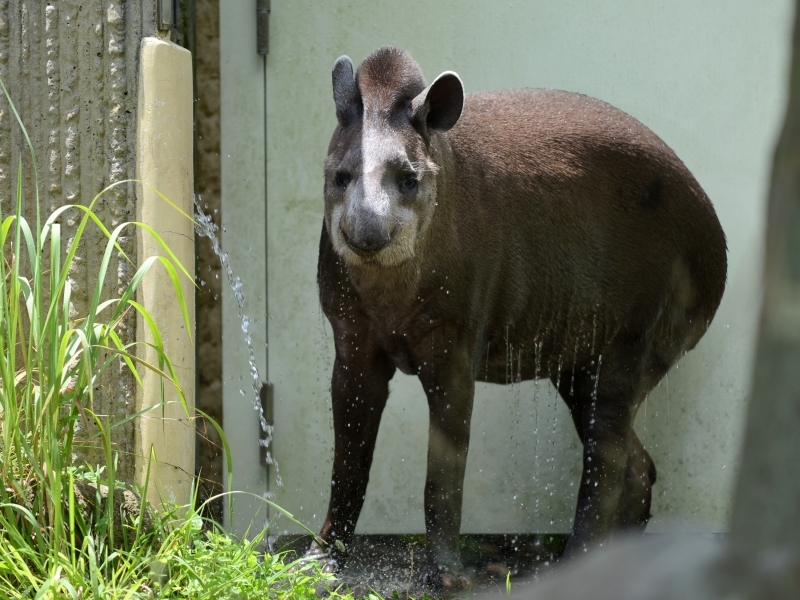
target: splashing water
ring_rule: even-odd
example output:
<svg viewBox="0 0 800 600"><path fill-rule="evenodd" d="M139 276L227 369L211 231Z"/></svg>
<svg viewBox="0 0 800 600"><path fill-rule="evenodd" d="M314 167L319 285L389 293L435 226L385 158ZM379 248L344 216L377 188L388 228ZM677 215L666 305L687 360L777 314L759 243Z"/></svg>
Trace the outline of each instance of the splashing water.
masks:
<svg viewBox="0 0 800 600"><path fill-rule="evenodd" d="M256 362L252 336L250 329L251 320L244 312L244 303L245 299L243 283L239 277L235 275L230 264L229 255L222 250L218 235L218 227L213 221L211 216L204 213L200 204L200 199L195 197L195 229L198 235L206 238L210 241L213 251L218 257L238 307L238 315L241 320L245 343L248 351L249 369L253 398L253 409L258 412L259 421L263 436L259 441L259 445L265 449L265 458L266 464L274 466L276 483L279 488L283 486L277 462L272 455L270 450L274 429L273 425L266 420L260 398L262 383ZM244 390L239 391L245 396ZM273 495L267 492L266 496Z"/></svg>

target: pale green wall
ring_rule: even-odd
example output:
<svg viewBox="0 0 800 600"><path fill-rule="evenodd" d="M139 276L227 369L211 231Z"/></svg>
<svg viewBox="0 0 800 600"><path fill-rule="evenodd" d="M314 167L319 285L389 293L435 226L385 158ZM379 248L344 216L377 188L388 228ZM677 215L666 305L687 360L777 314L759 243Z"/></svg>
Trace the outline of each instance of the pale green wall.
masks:
<svg viewBox="0 0 800 600"><path fill-rule="evenodd" d="M335 120L329 69L340 54L349 54L356 64L379 45L395 44L415 56L429 81L445 69L458 71L468 91L525 86L558 88L594 95L636 116L662 137L688 165L714 202L729 243L728 289L710 332L651 395L636 427L659 467L652 531L675 525L718 532L727 526L757 319L763 209L773 143L784 108L791 4L789 0L741 1L546 0L519 2L453 0L394 2L272 0L271 52L267 60L267 106L269 378L276 384L276 450L285 487L276 490L278 502L315 529L322 523L328 496L332 443L328 385L332 360L329 330L316 299L316 254L322 214L322 163ZM579 447L567 413L546 382L509 388L478 386L465 496L463 531L568 531L579 477ZM421 531L427 411L419 383L398 373L384 418L360 531L381 532ZM253 47L223 33L223 144L233 149L232 162L253 152L242 139L232 139L226 115L247 99L247 93L225 89L225 52L249 57ZM229 234L237 222L252 230L251 200L224 188L224 211ZM230 359L226 362L226 386L238 385ZM256 267L248 286L261 286ZM224 343L237 345L230 329ZM252 243L239 235L234 244Z"/></svg>

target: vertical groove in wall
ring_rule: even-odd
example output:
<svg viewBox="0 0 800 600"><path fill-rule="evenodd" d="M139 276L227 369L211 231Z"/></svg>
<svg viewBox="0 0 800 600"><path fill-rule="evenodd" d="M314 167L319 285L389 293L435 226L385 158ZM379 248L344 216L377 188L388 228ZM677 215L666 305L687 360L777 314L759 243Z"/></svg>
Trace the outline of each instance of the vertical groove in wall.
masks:
<svg viewBox="0 0 800 600"><path fill-rule="evenodd" d="M64 124L60 132L61 136L63 168L61 174L61 191L64 201L72 204L81 202L82 192L80 181L81 162L80 147L81 139L80 124L81 118L77 84L78 84L81 61L78 52L78 40L80 36L78 8L74 2L61 2L60 7L58 25L63 34L59 36L58 42L60 55L72 59L60 62L59 74L60 78L60 86L57 92L60 105L60 122ZM53 162L58 158L54 157Z"/></svg>
<svg viewBox="0 0 800 600"><path fill-rule="evenodd" d="M32 89L35 84L31 79L30 72L30 54L31 38L35 38L35 31L31 24L30 5L23 2L20 8L21 38L19 60L19 64L15 65L19 70L19 76L26 89ZM34 102L37 95L26 94L16 100L18 110L23 115L32 115L34 111ZM17 147L22 151L23 145L23 138L18 134L13 136ZM36 132L29 133L34 144L38 142L36 138ZM26 184L30 190L30 177L26 177ZM27 161L27 152L22 152L23 155ZM10 89L12 97L18 96ZM30 164L26 173L30 173ZM12 79L9 83L13 83L13 73Z"/></svg>
<svg viewBox="0 0 800 600"><path fill-rule="evenodd" d="M10 113L4 98L0 94L0 209L4 215L10 210L11 186L11 153L9 145L1 142L3 140L11 140L10 122L13 117ZM8 74L10 25L9 20L9 0L0 0L0 78L5 84Z"/></svg>
<svg viewBox="0 0 800 600"><path fill-rule="evenodd" d="M45 3L32 0L23 4L25 11L25 20L28 30L23 58L23 71L28 79L28 89L37 89L41 92L37 94L26 94L25 98L28 102L28 123L36 122L43 124L37 127L28 126L28 134L31 138L37 151L36 158L38 172L34 173L33 169L29 167L26 171L26 182L31 193L26 196L26 208L29 221L34 222L36 209L35 201L36 197L32 191L37 178L41 183L39 190L46 199L47 191L45 186L46 170L47 116L46 105L48 97L46 66L46 50L43 37Z"/></svg>
<svg viewBox="0 0 800 600"><path fill-rule="evenodd" d="M33 142L39 169L40 208L43 218L62 204L88 204L107 185L135 177L136 110L139 45L143 36L155 34L155 0L61 0L52 3L41 0L0 0L0 76L11 94ZM35 218L33 179L24 140L4 97L0 101L0 201L4 215L13 209L17 162L23 155L26 171L26 217ZM97 280L97 272L105 246L104 236L95 227L89 226L70 273L73 290L73 317L84 316ZM125 368L113 367L100 379L95 390L95 410L113 423L136 411L134 381ZM94 210L109 229L135 218L135 187L124 183L102 196ZM112 258L103 291L106 298L119 295L136 270L120 252ZM120 454L120 478L131 480L133 476L134 427L132 423L115 429L115 442ZM62 219L62 236L67 244L73 239L80 215L76 212ZM136 263L136 235L128 230L119 240L123 252ZM121 336L126 343L135 341L135 316L123 322Z"/></svg>
<svg viewBox="0 0 800 600"><path fill-rule="evenodd" d="M42 182L45 186L46 205L51 212L60 205L62 197L61 174L61 164L64 157L61 152L63 143L61 126L62 120L60 98L61 81L59 47L60 43L59 30L59 11L56 5L50 4L45 7L45 65L47 96L47 154L38 158L40 169L47 169L46 177ZM64 198L68 202L72 202L68 199Z"/></svg>
<svg viewBox="0 0 800 600"><path fill-rule="evenodd" d="M196 155L195 186L203 209L219 228L221 220L220 105L219 0L195 0L195 93ZM200 238L196 244L196 268L198 289L196 295L197 345L197 365L196 406L222 425L222 320L221 301L224 276L218 258L214 253L208 240ZM203 419L198 419L198 428L196 468L200 471L199 501L223 491L222 444L216 430ZM207 505L212 516L221 522L223 513L222 500L218 499Z"/></svg>
<svg viewBox="0 0 800 600"><path fill-rule="evenodd" d="M103 55L105 59L104 69L108 103L106 116L106 142L108 184L134 178L134 173L130 167L135 141L135 128L132 133L127 122L132 112L127 109L125 94L129 93L126 57L126 6L124 2L109 2L106 9L105 49ZM125 370L120 368L120 377L114 377L115 373L108 373L102 384L117 401L111 408L111 421L117 421L135 409L135 389L124 380ZM117 186L104 195L104 206L113 227L131 219L135 212L132 187L126 184ZM109 273L104 293L119 296L134 271L117 252L115 256L116 271ZM136 254L135 236L132 231L126 231L120 242L121 249L130 256ZM128 319L122 326L122 333L130 341L135 340L135 324ZM128 441L134 445L133 429L126 431ZM137 77L135 72L129 75L134 81Z"/></svg>

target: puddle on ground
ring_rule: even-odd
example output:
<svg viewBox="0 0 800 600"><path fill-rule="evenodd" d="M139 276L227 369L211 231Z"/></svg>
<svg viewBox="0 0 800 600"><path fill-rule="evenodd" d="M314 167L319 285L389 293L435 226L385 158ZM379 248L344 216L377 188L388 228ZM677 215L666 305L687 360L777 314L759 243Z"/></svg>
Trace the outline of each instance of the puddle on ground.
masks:
<svg viewBox="0 0 800 600"><path fill-rule="evenodd" d="M511 594L550 570L553 564L553 558L559 556L566 542L567 535L462 535L460 539L462 559L466 569L472 574L475 586L470 592L440 593L435 597L444 599L483 595L506 594L506 577L510 573ZM360 598L374 591L388 599L432 597L431 592L417 584L419 569L424 559L424 535L360 535L353 541L347 566L339 576L339 582ZM275 551L292 550L291 558L301 554L310 543L309 536L286 536L278 539L274 545Z"/></svg>

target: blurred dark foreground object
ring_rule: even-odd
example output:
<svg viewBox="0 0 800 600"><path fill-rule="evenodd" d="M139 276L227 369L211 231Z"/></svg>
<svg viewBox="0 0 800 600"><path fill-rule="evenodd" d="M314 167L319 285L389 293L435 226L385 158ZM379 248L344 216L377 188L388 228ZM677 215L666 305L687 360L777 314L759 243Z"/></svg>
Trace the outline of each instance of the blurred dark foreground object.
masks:
<svg viewBox="0 0 800 600"><path fill-rule="evenodd" d="M749 600L796 600L800 598L800 555L787 550L762 551L754 556L749 552L736 552L729 541L689 534L684 536L659 536L622 540L563 566L537 584L519 588L511 594L515 598L530 598L534 600Z"/></svg>
<svg viewBox="0 0 800 600"><path fill-rule="evenodd" d="M729 538L723 541L697 537L622 540L572 563L566 563L539 583L519 589L515 596L542 600L570 599L613 600L796 600L800 599L800 383L800 15L796 6L788 105L784 125L775 151L768 207L763 276L763 303L744 445Z"/></svg>

